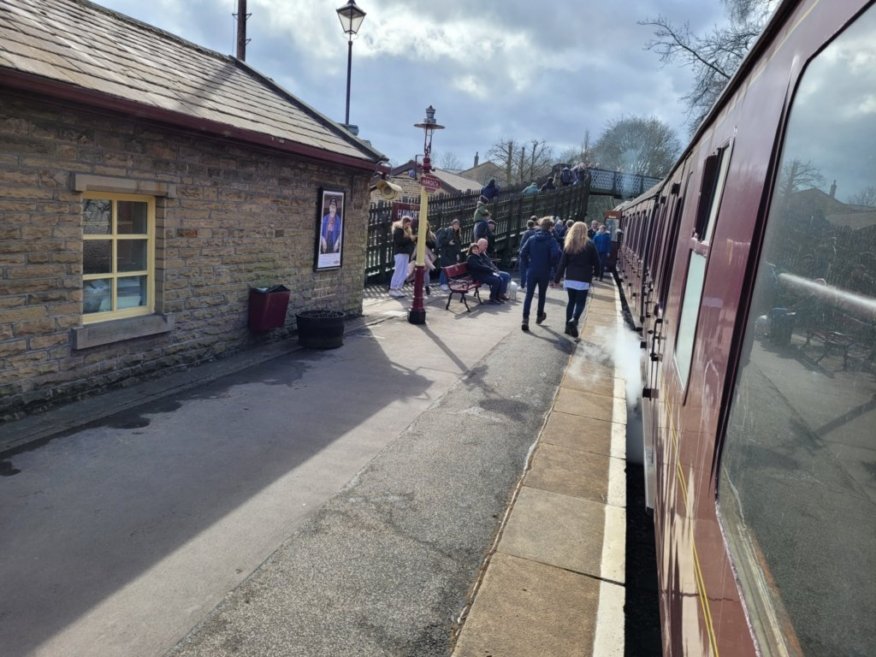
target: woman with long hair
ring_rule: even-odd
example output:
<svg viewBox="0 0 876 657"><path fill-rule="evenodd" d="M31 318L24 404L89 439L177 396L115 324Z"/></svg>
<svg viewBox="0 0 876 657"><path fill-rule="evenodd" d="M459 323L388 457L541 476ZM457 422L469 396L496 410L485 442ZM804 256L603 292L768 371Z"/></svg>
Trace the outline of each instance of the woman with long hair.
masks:
<svg viewBox="0 0 876 657"><path fill-rule="evenodd" d="M599 266L599 254L587 234L588 227L584 222L576 221L568 231L565 237L563 251L557 269L554 282L558 284L565 274L565 287L568 296L565 334L578 338L577 326L586 303L587 296L593 277Z"/></svg>
<svg viewBox="0 0 876 657"><path fill-rule="evenodd" d="M412 230L412 218L406 215L392 225L392 236L394 259L394 271L390 284L389 295L395 297L404 297L405 295L402 289L408 274L408 264L415 245L415 241Z"/></svg>

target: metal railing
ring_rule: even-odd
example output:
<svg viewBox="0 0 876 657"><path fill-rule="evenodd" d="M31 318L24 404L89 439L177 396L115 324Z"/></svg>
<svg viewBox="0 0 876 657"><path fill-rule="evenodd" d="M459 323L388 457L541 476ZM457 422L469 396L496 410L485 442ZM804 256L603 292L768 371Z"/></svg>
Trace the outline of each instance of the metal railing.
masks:
<svg viewBox="0 0 876 657"><path fill-rule="evenodd" d="M600 169L592 168L588 170L590 177L590 194L608 195L623 199L636 197L660 182L660 178Z"/></svg>
<svg viewBox="0 0 876 657"><path fill-rule="evenodd" d="M517 190L503 192L492 202L488 204L492 218L496 223L496 253L503 267L511 268L516 260L520 237L526 226L527 220L534 215L540 217L547 215L558 216L564 219L583 219L586 212L590 191L587 185L575 185L524 196ZM381 201L371 205L368 222L365 283L370 284L388 282L394 266L391 233L394 203L406 203L418 207L420 198L404 197L394 202ZM471 242L474 222L473 215L479 196L478 191L451 195L441 194L429 198L429 225L434 233L456 218L460 219L464 245Z"/></svg>

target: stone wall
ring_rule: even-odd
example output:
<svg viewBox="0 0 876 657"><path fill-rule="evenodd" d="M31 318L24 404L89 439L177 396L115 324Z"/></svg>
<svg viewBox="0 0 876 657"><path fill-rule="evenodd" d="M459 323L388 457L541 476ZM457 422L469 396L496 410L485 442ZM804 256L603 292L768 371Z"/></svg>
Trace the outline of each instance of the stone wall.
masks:
<svg viewBox="0 0 876 657"><path fill-rule="evenodd" d="M362 307L369 173L121 116L53 102L34 96L4 93L0 97L0 421L176 368L186 367L269 340L285 339L294 328L295 313L304 309L327 308L360 315ZM156 312L172 319L166 332L78 350L72 334L82 325L82 227L81 194L73 190L77 175L135 181L143 189L172 190L156 199ZM343 268L315 273L313 265L320 187L346 191ZM292 290L286 326L265 335L252 335L246 326L249 286L283 284Z"/></svg>

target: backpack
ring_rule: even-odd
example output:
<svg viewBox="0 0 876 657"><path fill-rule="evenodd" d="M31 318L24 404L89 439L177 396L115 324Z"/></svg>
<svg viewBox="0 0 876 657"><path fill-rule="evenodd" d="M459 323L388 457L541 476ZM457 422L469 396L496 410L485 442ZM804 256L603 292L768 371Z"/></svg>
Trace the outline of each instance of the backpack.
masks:
<svg viewBox="0 0 876 657"><path fill-rule="evenodd" d="M475 240L486 237L488 233L488 224L486 220L482 219L475 223L473 230L473 235Z"/></svg>
<svg viewBox="0 0 876 657"><path fill-rule="evenodd" d="M439 250L447 246L451 240L453 235L453 231L450 226L446 226L439 230L436 236L436 245Z"/></svg>

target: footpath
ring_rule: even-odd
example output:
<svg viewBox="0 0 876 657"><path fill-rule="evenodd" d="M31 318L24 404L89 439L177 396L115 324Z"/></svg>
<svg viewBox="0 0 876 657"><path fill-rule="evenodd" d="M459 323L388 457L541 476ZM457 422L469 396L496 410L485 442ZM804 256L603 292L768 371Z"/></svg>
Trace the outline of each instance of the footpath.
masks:
<svg viewBox="0 0 876 657"><path fill-rule="evenodd" d="M235 477L220 483L246 502L237 509L220 502L221 487L199 502L198 513L216 511L203 528L184 527L138 554L138 544L121 533L114 549L140 561L115 583L106 578L68 611L57 604L41 617L26 616L37 626L31 639L20 639L17 655L144 655L205 656L320 655L498 657L621 657L624 653L626 403L617 354L625 330L617 288L609 281L594 284L577 341L562 335L563 291L551 289L547 323L525 335L519 330L522 298L502 306L473 306L469 314L456 299L445 311L446 296L435 288L427 303L427 326L413 334L406 321L410 299L389 299L385 289L367 288L362 317L347 322L348 346L302 357L309 382L292 370L300 358L294 341L270 344L208 364L0 426L0 473L15 483L17 466L29 474L38 471L40 443L59 449L67 434L96 426L88 444L140 449L142 476L118 484L150 514L164 500L138 485L160 486L166 462L145 460L181 436L203 428L220 409L234 404L239 390L253 386L245 412L270 398L272 407L229 426L216 443L236 465ZM204 584L217 578L208 551L231 517L236 542L224 549L238 561L214 593L188 586L179 576L199 566ZM378 538L368 550L390 565L353 592L348 574L337 570L372 533ZM356 406L337 416L310 415L314 401L340 385L361 390ZM522 354L527 344L562 367L562 377L525 387L539 361ZM284 452L293 417L303 435L331 434L293 459ZM277 450L276 472L262 473L264 490L239 490L249 473L265 470L255 448ZM521 461L504 457L502 478L485 470L516 429ZM292 517L285 502L302 487L313 492L306 505L326 512ZM170 455L193 465L183 474L215 484L197 452ZM411 553L422 549L423 561L397 559L395 573L384 552L403 539ZM245 545L242 539L271 517L277 530L260 545ZM473 511L468 522L483 522L483 543L473 532L458 539L460 511ZM54 552L40 553L53 529L48 524L41 535L33 531L34 558L50 565ZM320 540L343 535L344 551L328 566L326 550ZM400 625L423 628L417 649L394 633ZM43 522L25 509L2 532ZM463 609L449 592L454 576L469 591ZM328 626L330 615L349 616L348 606L357 604L355 624ZM253 454L241 454L235 435L251 433ZM172 587L180 598L157 605L151 595ZM327 583L336 588L328 614L318 593ZM519 375L509 386L525 396L527 405L497 384ZM396 495L377 475L399 482L411 470ZM362 604L381 587L390 591L374 605ZM186 488L166 490L169 510ZM156 442L139 447L137 439L153 429ZM460 545L466 548L471 568L459 568ZM505 481L514 493L507 499L494 497ZM466 502L481 498L497 506L493 511ZM0 608L0 617L21 624L15 613ZM101 468L97 447L85 455ZM267 550L297 532L297 541ZM331 460L306 472L317 456ZM92 538L74 536L70 550ZM471 483L495 476L479 490ZM62 600L64 583L51 584ZM288 583L314 590L313 598ZM426 563L436 564L434 573L422 573ZM427 471L445 460L446 471ZM49 474L33 486L50 486ZM456 471L471 468L455 483ZM414 510L423 524L411 525ZM24 572L22 587L34 585ZM135 613L137 624L122 620ZM21 569L10 560L10 574Z"/></svg>

